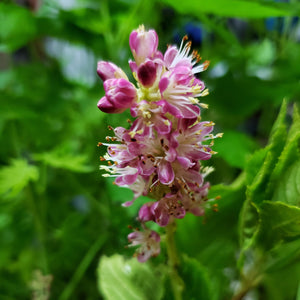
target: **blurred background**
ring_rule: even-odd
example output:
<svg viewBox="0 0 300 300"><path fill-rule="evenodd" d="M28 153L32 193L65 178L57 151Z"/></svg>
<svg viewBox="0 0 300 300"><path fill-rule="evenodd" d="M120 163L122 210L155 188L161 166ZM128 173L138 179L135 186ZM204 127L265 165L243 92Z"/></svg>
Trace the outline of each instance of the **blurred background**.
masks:
<svg viewBox="0 0 300 300"><path fill-rule="evenodd" d="M101 80L96 75L97 60L109 60L120 66L129 74L128 60L132 58L128 42L130 32L141 24L156 30L160 40L159 49L164 52L168 44L179 44L183 36L187 35L204 60L210 60L210 68L200 75L211 92L204 100L210 107L202 113L203 120L212 120L216 123L215 132L224 132L224 137L216 142L214 150L220 152L209 162L216 170L208 177L212 184L233 182L243 170L248 156L265 144L283 98L290 103L299 101L300 91L300 22L298 17L300 10L299 1L278 1L216 0L212 1L172 0L155 1L139 0L32 0L7 1L0 2L0 248L0 299L47 299L47 290L51 290L51 299L101 299L97 284L96 272L99 256L117 253L130 257L133 252L125 247L129 230L126 226L132 224L143 198L130 208L121 208L121 203L131 199L131 192L112 185L112 180L101 177L99 156L106 152L96 144L109 135L108 126L127 126L128 112L121 115L106 115L97 109L97 103L104 93ZM208 252L214 255L220 244L202 254L212 269L225 263L232 264L237 242L232 235L232 241L222 252L222 256L211 262ZM233 229L236 225L239 203L230 214ZM188 243L186 233L181 228L178 239ZM197 256L200 246L189 248L189 255ZM228 286L228 276L220 273L220 281ZM185 229L195 226L195 219L191 218Z"/></svg>

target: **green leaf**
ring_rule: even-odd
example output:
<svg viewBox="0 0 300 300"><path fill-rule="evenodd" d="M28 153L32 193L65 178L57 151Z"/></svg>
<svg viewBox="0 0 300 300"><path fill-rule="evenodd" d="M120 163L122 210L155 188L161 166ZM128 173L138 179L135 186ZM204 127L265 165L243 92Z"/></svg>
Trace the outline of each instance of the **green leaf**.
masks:
<svg viewBox="0 0 300 300"><path fill-rule="evenodd" d="M300 10L298 5L291 6L280 3L284 5L274 5L273 3L264 1L237 0L218 0L210 1L200 0L196 2L193 0L179 1L181 0L164 0L165 3L168 4L181 13L187 14L191 14L197 16L204 13L214 14L220 16L235 17L254 18L258 18L294 15L297 12L292 10Z"/></svg>
<svg viewBox="0 0 300 300"><path fill-rule="evenodd" d="M286 171L294 162L300 159L299 149L300 131L300 118L298 110L296 105L294 105L293 118L293 122L289 131L287 138L286 144L271 175L271 177L269 181L266 195L266 199L271 199L273 196L273 192L276 187L276 192L280 194L279 197L284 193L291 194L294 199L290 197L291 202L287 202L285 196L285 200L280 200L277 195L277 201L285 202L296 205L300 201L299 196L299 191L292 191L295 189L297 190L297 170L293 170L293 175L296 178L289 176L289 172ZM282 179L283 174L285 174L285 184L283 184ZM288 182L286 178L290 178L291 182ZM280 189L278 186L278 182L281 187ZM299 181L300 177L298 177L298 183ZM286 186L286 188L283 187Z"/></svg>
<svg viewBox="0 0 300 300"><path fill-rule="evenodd" d="M87 165L86 162L88 158L87 155L77 155L66 153L60 149L55 149L55 150L38 154L34 154L34 159L38 161L41 161L50 166L56 168L66 169L75 172L79 172L83 173L90 172L94 169L92 167Z"/></svg>
<svg viewBox="0 0 300 300"><path fill-rule="evenodd" d="M296 262L300 263L300 239L297 239L294 241L282 244L280 244L276 246L268 252L268 257L265 268L265 272L267 273L271 273L277 271L279 271L285 268L289 268L290 266Z"/></svg>
<svg viewBox="0 0 300 300"><path fill-rule="evenodd" d="M30 181L37 181L39 177L39 172L37 167L29 164L27 160L23 159L14 159L9 166L3 167L0 171L0 194L10 197L12 197L19 193Z"/></svg>
<svg viewBox="0 0 300 300"><path fill-rule="evenodd" d="M214 150L218 152L220 156L232 166L237 167L241 169L245 167L247 158L257 147L256 143L248 136L242 133L237 132L233 131L224 131L224 136L220 139L215 140Z"/></svg>
<svg viewBox="0 0 300 300"><path fill-rule="evenodd" d="M121 255L115 255L110 257L104 256L100 259L98 270L98 284L100 291L103 295L104 299L111 300L157 300L162 298L163 294L163 274L155 270L147 263L140 263L135 259L125 260Z"/></svg>
<svg viewBox="0 0 300 300"><path fill-rule="evenodd" d="M0 2L0 22L1 26L0 31L0 51L7 52L13 51L17 49L26 44L29 40L33 38L36 32L35 21L33 16L30 11L26 9L16 5L8 5Z"/></svg>
<svg viewBox="0 0 300 300"><path fill-rule="evenodd" d="M246 251L254 243L256 234L257 234L258 230L258 224L259 216L258 214L256 205L248 198L244 203L244 204L240 213L239 225L238 227L239 233L239 237L240 245L242 249L242 252Z"/></svg>
<svg viewBox="0 0 300 300"><path fill-rule="evenodd" d="M287 169L283 176L282 175L278 185L276 186L272 200L274 201L278 201L286 203L292 205L299 206L300 208L300 184L299 186L300 180L300 160L296 161L291 167Z"/></svg>
<svg viewBox="0 0 300 300"><path fill-rule="evenodd" d="M299 285L300 263L299 255L298 258L293 263L282 269L277 270L272 272L265 272L263 281L265 289L265 293L263 299L279 300L288 299L292 300L297 299L297 290Z"/></svg>
<svg viewBox="0 0 300 300"><path fill-rule="evenodd" d="M200 264L200 262L195 259L184 256L183 259L181 271L180 273L185 280L185 288L183 294L183 299L195 300L200 299L204 299L209 300L213 299L213 288L211 278L208 273L205 267Z"/></svg>
<svg viewBox="0 0 300 300"><path fill-rule="evenodd" d="M268 183L269 179L280 155L285 144L286 139L287 135L285 121L287 106L286 101L283 101L279 114L275 122L271 132L270 141L266 148L268 149L263 163L261 167L254 178L252 182L248 185L246 194L248 199L256 203L259 203L265 199L266 199L266 187Z"/></svg>
<svg viewBox="0 0 300 300"><path fill-rule="evenodd" d="M277 245L294 239L300 237L300 208L283 203L279 202L264 201L259 207L260 225L259 232L257 236L257 241L262 247L266 249L270 249Z"/></svg>
<svg viewBox="0 0 300 300"><path fill-rule="evenodd" d="M246 183L247 185L251 185L255 177L259 171L264 162L265 158L270 147L267 146L267 147L258 150L254 152L254 153L247 161L245 169L246 175Z"/></svg>
<svg viewBox="0 0 300 300"><path fill-rule="evenodd" d="M270 179L272 172L285 143L287 134L286 131L285 119L286 115L287 105L286 101L283 101L279 114L272 128L269 144L263 149L256 152L249 160L246 167L246 177L247 183L246 200L240 213L238 230L239 232L239 238L242 251L241 259L243 259L243 254L255 241L256 235L258 232L258 220L257 206L266 198L266 187Z"/></svg>

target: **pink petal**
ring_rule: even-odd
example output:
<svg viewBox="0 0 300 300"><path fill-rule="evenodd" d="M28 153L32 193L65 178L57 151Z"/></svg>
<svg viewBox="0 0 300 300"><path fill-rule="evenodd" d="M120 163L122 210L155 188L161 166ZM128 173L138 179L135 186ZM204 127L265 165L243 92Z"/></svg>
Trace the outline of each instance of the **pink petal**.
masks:
<svg viewBox="0 0 300 300"><path fill-rule="evenodd" d="M158 166L158 178L161 183L167 185L171 184L173 181L175 176L174 173L173 169L170 162L165 161L161 161Z"/></svg>

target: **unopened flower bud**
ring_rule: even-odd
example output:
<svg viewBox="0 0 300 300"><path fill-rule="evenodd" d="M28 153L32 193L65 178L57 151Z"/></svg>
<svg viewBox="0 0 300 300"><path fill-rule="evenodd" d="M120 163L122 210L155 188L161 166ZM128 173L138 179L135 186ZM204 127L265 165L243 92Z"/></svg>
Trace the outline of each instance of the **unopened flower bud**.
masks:
<svg viewBox="0 0 300 300"><path fill-rule="evenodd" d="M141 207L139 211L139 220L142 222L154 221L154 217L153 210L152 211L151 207L153 203L154 202L148 202Z"/></svg>
<svg viewBox="0 0 300 300"><path fill-rule="evenodd" d="M135 30L130 34L129 43L132 53L138 66L143 62L144 62L146 58L152 58L156 53L158 45L158 38L157 33L153 30L145 31L145 29L143 25L142 25L136 30Z"/></svg>
<svg viewBox="0 0 300 300"><path fill-rule="evenodd" d="M120 113L124 111L132 105L136 98L136 90L133 84L123 78L119 79L109 79L104 82L105 97L100 99L97 105L100 110L107 113Z"/></svg>

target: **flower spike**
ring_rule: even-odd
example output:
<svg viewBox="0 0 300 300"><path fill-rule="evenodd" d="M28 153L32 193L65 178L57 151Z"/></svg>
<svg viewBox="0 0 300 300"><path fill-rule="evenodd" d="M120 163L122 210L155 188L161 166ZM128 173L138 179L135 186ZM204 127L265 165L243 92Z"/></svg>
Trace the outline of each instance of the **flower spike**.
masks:
<svg viewBox="0 0 300 300"><path fill-rule="evenodd" d="M199 65L201 58L197 51L190 50L192 46L185 35L180 46L169 46L163 55L158 49L158 35L153 29L146 31L143 25L130 34L129 43L134 59L129 64L136 82L132 84L125 73L113 63L100 61L96 71L104 83L105 96L100 99L98 103L99 109L107 113L122 113L128 108L134 120L128 120L129 128L118 127L114 129L114 136L107 136L105 142L97 145L107 147L107 154L99 158L104 164L99 168L106 172L105 177L111 176L116 178L114 184L131 189L134 194L132 201L125 202L122 206L132 205L135 199L142 195L150 197L152 201L146 203L140 208L137 220L141 223L142 231L136 230L128 235L130 246L138 246L136 253L137 259L141 262L145 262L152 256L157 256L160 252L160 237L158 233L147 228L146 223L154 222L162 228L177 219L183 219L188 212L201 217L209 205L208 192L210 185L206 178L213 168L202 168L201 161L210 159L215 152L211 149L214 139L222 136L222 134L212 134L214 123L210 121L201 121L201 109L207 109L208 105L200 102L198 98L208 95L208 91L202 81L194 76L198 73L204 71L209 65L208 60ZM218 210L214 205L211 209Z"/></svg>

